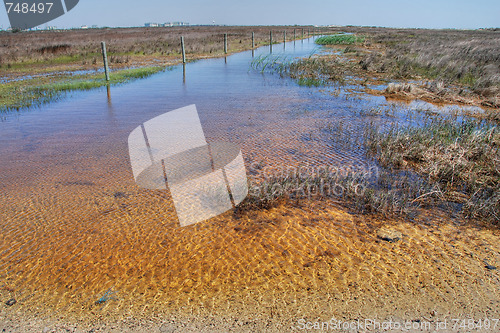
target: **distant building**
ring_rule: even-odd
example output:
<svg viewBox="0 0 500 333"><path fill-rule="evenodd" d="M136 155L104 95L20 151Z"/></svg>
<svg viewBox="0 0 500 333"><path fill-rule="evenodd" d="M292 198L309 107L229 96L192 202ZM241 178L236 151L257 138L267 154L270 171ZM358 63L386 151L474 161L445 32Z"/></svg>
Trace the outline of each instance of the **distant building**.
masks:
<svg viewBox="0 0 500 333"><path fill-rule="evenodd" d="M165 27L184 26L189 26L190 24L186 22L167 22L163 24L158 23L154 23L150 22L151 23L145 23L145 27Z"/></svg>
<svg viewBox="0 0 500 333"><path fill-rule="evenodd" d="M82 24L81 29L88 29L88 26L87 25L83 25Z"/></svg>

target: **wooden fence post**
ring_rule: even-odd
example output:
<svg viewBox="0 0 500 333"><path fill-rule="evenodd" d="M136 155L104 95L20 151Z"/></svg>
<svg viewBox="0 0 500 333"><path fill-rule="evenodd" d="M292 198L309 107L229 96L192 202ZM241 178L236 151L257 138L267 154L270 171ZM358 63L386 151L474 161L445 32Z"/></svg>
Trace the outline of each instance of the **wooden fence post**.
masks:
<svg viewBox="0 0 500 333"><path fill-rule="evenodd" d="M228 50L227 45L228 47L227 40L227 33L225 33L224 36L224 52L226 55Z"/></svg>
<svg viewBox="0 0 500 333"><path fill-rule="evenodd" d="M103 58L104 66L106 81L110 81L109 72L108 60L107 58L106 45L104 41L102 41L101 44Z"/></svg>
<svg viewBox="0 0 500 333"><path fill-rule="evenodd" d="M255 46L255 43L254 32L252 32L252 50Z"/></svg>
<svg viewBox="0 0 500 333"><path fill-rule="evenodd" d="M272 38L273 40L272 35L272 29L270 32L270 50L272 53Z"/></svg>
<svg viewBox="0 0 500 333"><path fill-rule="evenodd" d="M183 64L185 64L186 63L185 48L184 38L185 37L181 36L181 44L182 60Z"/></svg>

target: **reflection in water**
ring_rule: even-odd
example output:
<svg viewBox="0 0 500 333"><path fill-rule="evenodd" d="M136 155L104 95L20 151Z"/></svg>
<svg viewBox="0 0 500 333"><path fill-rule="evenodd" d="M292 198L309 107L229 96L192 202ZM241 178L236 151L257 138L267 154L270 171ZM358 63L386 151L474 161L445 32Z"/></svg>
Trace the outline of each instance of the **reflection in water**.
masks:
<svg viewBox="0 0 500 333"><path fill-rule="evenodd" d="M183 70L183 79L182 81L184 86L186 83L186 66L185 62L182 66Z"/></svg>
<svg viewBox="0 0 500 333"><path fill-rule="evenodd" d="M108 105L111 105L112 104L111 97L111 93L110 86L108 83L107 87L107 91Z"/></svg>

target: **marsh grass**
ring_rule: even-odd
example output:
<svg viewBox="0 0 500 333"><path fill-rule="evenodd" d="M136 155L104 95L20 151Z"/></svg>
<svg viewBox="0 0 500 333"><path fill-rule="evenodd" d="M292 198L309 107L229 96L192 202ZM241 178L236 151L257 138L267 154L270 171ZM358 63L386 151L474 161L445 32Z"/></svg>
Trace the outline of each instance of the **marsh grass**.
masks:
<svg viewBox="0 0 500 333"><path fill-rule="evenodd" d="M311 56L307 58L299 59L291 59L287 57L279 56L266 55L260 56L254 59L251 64L252 68L261 72L277 73L283 77L287 76L295 80L299 85L311 87L325 86L331 83L343 84L345 81L345 71L351 65L338 59L328 59Z"/></svg>
<svg viewBox="0 0 500 333"><path fill-rule="evenodd" d="M375 77L388 81L404 82L410 80L415 80L421 89L417 93L423 96L413 96L403 93L411 98L424 98L432 102L445 102L481 105L498 109L500 105L500 38L500 29L482 30L442 30L420 29L400 29L350 26L350 27L329 28L326 33L334 34L318 38L316 42L322 45L338 46L342 47L340 56L351 59L350 68L356 77ZM339 64L332 61L330 66L335 67Z"/></svg>
<svg viewBox="0 0 500 333"><path fill-rule="evenodd" d="M433 189L416 197L415 201L426 200L432 197L443 203L457 203L465 216L473 218L482 218L497 223L500 219L500 130L497 126L487 123L469 119L456 120L439 116L430 119L420 127L399 127L395 125L387 131L383 132L374 127L368 130L366 136L366 144L373 155L381 165L394 171L413 170L424 179L426 184Z"/></svg>
<svg viewBox="0 0 500 333"><path fill-rule="evenodd" d="M350 28L345 30L354 33L363 33L367 38L366 42L370 47L370 51L360 56L359 63L363 69L372 72L383 73L396 80L409 79L423 79L439 81L447 85L457 85L461 87L454 92L460 96L468 96L470 92L466 88L485 99L485 105L496 107L500 105L500 42L500 31L474 30L438 30L414 29Z"/></svg>
<svg viewBox="0 0 500 333"><path fill-rule="evenodd" d="M59 31L44 31L12 33L0 32L0 71L0 77L7 82L0 86L0 110L17 109L46 102L61 96L60 92L81 89L90 89L104 85L102 81L95 76L59 75L59 73L77 70L82 71L96 71L102 68L102 61L100 41L107 41L108 60L117 74L123 68L136 67L150 68L160 66L166 67L180 62L180 36L185 37L188 62L207 57L223 56L223 34L228 33L229 53L251 49L251 32L255 33L255 47L269 44L269 30L275 30L277 27L235 27L201 26L193 27L90 29L84 30L80 29ZM117 76L113 84L125 80L138 78L141 74L137 71L127 78L127 71ZM282 27L289 37L293 34L292 27ZM37 76L41 74L46 74L45 79Z"/></svg>
<svg viewBox="0 0 500 333"><path fill-rule="evenodd" d="M337 168L333 167L322 172L313 172L297 174L277 174L260 181L252 180L250 194L245 201L238 206L237 212L255 209L269 209L285 203L300 204L302 200L331 200L357 213L374 213L389 216L403 214L410 214L419 208L424 207L436 202L440 190L414 173L402 171L395 173L388 169L375 167L369 168Z"/></svg>
<svg viewBox="0 0 500 333"><path fill-rule="evenodd" d="M100 29L24 32L16 34L5 32L0 32L0 45L5 46L0 49L0 69L29 69L35 65L44 66L56 64L78 63L86 65L92 64L95 57L100 57L100 41L107 41L108 55L111 63L132 62L151 56L161 59L169 59L180 56L180 36L184 36L186 43L186 54L191 55L198 55L223 54L223 35L227 32L230 52L249 49L251 45L251 33L254 32L256 46L269 44L269 30L276 30L276 27L257 26L259 27L193 26L189 27L142 28L104 28ZM293 35L293 29L301 27L280 27L280 30L286 30L289 41Z"/></svg>

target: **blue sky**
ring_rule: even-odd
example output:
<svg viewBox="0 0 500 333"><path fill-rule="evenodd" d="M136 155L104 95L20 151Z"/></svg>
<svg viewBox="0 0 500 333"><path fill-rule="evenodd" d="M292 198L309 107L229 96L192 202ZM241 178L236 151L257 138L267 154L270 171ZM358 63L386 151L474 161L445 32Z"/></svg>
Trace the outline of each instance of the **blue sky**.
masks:
<svg viewBox="0 0 500 333"><path fill-rule="evenodd" d="M48 23L62 28L77 27L82 25L115 26L142 26L146 22L155 22L184 21L193 24L211 24L213 20L217 24L238 25L330 25L359 25L397 27L441 28L463 28L500 27L500 0L494 0L371 0L345 1L329 0L248 0L244 1L232 0L162 0L80 0L79 4L71 11L65 15ZM9 26L6 11L0 7L0 26L5 29Z"/></svg>

